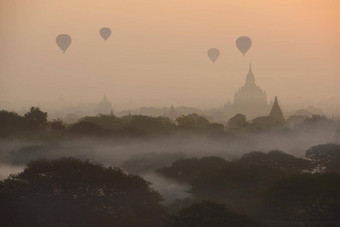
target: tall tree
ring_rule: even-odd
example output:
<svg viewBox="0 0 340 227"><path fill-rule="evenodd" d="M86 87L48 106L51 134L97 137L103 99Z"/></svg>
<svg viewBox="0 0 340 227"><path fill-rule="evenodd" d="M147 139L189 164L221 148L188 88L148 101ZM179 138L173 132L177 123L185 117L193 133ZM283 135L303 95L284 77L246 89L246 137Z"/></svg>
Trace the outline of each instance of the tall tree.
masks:
<svg viewBox="0 0 340 227"><path fill-rule="evenodd" d="M24 117L27 124L30 129L43 129L47 124L47 112L44 112L39 109L41 108L35 107L31 107L30 111L25 114Z"/></svg>

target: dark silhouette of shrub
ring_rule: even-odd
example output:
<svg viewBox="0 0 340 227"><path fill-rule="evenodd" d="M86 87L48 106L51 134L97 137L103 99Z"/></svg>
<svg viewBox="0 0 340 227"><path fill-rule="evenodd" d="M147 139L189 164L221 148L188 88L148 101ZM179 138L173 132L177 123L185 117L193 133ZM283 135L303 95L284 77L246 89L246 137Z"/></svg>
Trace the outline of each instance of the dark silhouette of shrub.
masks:
<svg viewBox="0 0 340 227"><path fill-rule="evenodd" d="M29 129L33 129L38 130L44 129L47 125L47 112L44 112L39 109L41 108L35 107L31 107L29 112L25 113L24 118L27 125Z"/></svg>
<svg viewBox="0 0 340 227"><path fill-rule="evenodd" d="M325 172L329 172L333 171L339 173L340 173L340 145L338 144L333 144L329 143L331 144L322 144L314 146L313 146L306 151L306 157L308 158L315 164L316 168L315 170L318 171Z"/></svg>
<svg viewBox="0 0 340 227"><path fill-rule="evenodd" d="M6 179L0 182L0 218L2 226L124 226L162 226L162 216L165 212L164 208L160 203L162 200L160 194L152 190L149 183L139 176L131 175L123 172L117 168L106 168L100 165L85 161L69 158L64 158L53 161L40 160L29 163L24 171L16 175L13 175Z"/></svg>

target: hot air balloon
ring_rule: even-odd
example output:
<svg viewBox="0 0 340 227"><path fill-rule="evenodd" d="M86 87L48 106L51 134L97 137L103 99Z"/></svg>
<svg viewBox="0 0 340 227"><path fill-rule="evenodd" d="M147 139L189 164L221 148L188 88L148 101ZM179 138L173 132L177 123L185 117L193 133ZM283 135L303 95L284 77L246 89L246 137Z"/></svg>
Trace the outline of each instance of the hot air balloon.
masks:
<svg viewBox="0 0 340 227"><path fill-rule="evenodd" d="M239 37L236 41L236 45L237 47L244 56L247 51L248 51L251 46L252 42L250 38L246 36L243 36Z"/></svg>
<svg viewBox="0 0 340 227"><path fill-rule="evenodd" d="M106 40L110 37L111 33L111 29L107 27L102 27L104 28L101 28L99 32L101 36L105 41L106 43Z"/></svg>
<svg viewBox="0 0 340 227"><path fill-rule="evenodd" d="M56 42L60 49L64 52L66 51L66 50L70 45L72 41L70 36L67 34L61 34L56 37Z"/></svg>
<svg viewBox="0 0 340 227"><path fill-rule="evenodd" d="M220 54L220 51L219 50L215 48L210 48L212 49L209 49L207 53L208 55L208 56L213 63L217 60Z"/></svg>

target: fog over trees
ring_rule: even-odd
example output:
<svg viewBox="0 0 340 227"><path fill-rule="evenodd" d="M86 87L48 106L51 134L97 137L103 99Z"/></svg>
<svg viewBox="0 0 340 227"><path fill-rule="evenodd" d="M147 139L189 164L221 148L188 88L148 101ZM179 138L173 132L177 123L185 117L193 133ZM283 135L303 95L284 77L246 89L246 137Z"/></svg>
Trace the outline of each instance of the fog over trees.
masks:
<svg viewBox="0 0 340 227"><path fill-rule="evenodd" d="M266 116L250 121L242 114L237 114L229 119L224 124L213 122L198 114L179 115L175 120L163 116L157 117L130 114L120 117L110 114L85 117L70 125L59 119L48 120L48 114L39 108L33 107L23 115L4 110L0 111L0 144L0 161L1 165L0 200L1 219L5 226L150 226L276 226L280 225L331 226L339 224L340 190L340 159L339 122L322 116L313 116L297 122L277 121Z"/></svg>
<svg viewBox="0 0 340 227"><path fill-rule="evenodd" d="M0 227L247 227L327 227L340 226L340 31L340 0L296 0L284 1L262 0L149 0L145 1L137 0L0 0Z"/></svg>

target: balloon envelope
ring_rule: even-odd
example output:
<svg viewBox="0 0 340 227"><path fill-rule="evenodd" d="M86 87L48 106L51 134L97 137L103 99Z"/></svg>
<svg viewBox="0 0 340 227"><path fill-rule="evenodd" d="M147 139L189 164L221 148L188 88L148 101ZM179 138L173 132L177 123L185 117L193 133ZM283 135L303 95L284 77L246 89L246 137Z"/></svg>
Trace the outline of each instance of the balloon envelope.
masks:
<svg viewBox="0 0 340 227"><path fill-rule="evenodd" d="M70 45L72 41L70 36L67 34L61 34L56 37L56 42L60 49L64 52L66 51L66 50Z"/></svg>
<svg viewBox="0 0 340 227"><path fill-rule="evenodd" d="M106 27L102 27L104 28L101 28L99 33L100 33L101 36L105 41L110 37L111 33L111 29Z"/></svg>
<svg viewBox="0 0 340 227"><path fill-rule="evenodd" d="M239 37L236 41L236 45L237 47L243 55L248 51L252 44L252 42L250 38L246 36L243 36Z"/></svg>
<svg viewBox="0 0 340 227"><path fill-rule="evenodd" d="M215 48L212 48L208 50L208 53L207 51L208 56L212 62L215 62L218 58L220 54L220 51L219 50Z"/></svg>

